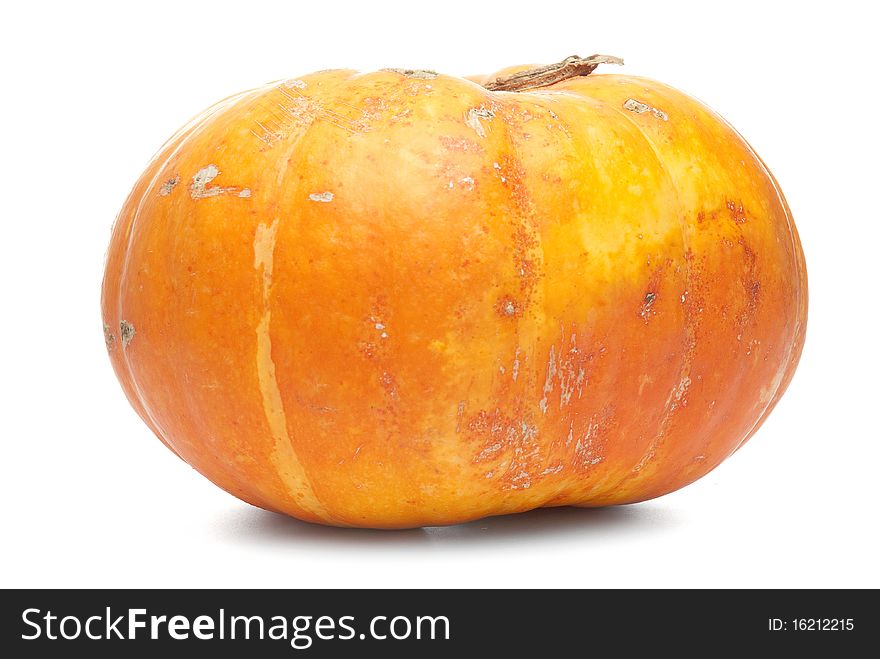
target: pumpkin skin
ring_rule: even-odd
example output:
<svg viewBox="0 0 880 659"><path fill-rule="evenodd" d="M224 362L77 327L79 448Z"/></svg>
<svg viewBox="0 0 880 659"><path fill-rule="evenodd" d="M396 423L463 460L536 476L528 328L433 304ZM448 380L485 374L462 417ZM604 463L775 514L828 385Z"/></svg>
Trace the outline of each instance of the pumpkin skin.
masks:
<svg viewBox="0 0 880 659"><path fill-rule="evenodd" d="M446 524L547 506L601 506L646 500L680 488L709 472L753 435L788 386L802 350L807 312L806 270L799 240L782 192L758 156L726 122L696 100L653 80L620 75L590 75L523 92L490 92L471 79L421 72L331 70L272 84L226 99L192 121L166 144L138 181L116 220L101 295L105 335L112 365L133 408L171 450L220 487L254 505L320 524L393 528Z"/></svg>

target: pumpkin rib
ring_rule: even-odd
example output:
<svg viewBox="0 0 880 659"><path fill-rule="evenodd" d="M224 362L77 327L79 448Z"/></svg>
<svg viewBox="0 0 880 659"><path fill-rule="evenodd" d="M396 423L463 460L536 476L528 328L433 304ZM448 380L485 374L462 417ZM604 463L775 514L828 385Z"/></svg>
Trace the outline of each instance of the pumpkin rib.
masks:
<svg viewBox="0 0 880 659"><path fill-rule="evenodd" d="M531 344L524 352L533 356L537 354L539 339L547 329L543 303L546 296L546 277L541 274L546 258L545 248L542 233L542 219L539 212L534 206L533 191L528 189L526 181L517 180L508 185L502 184L507 188L510 207L518 217L515 230L534 243L525 251L539 275L522 293L522 306L529 312L515 318L516 326L515 335L518 349L522 337L531 335ZM521 167L523 162L520 145L517 140L523 140L521 133L518 136L513 126L505 122L494 122L502 125L505 132L503 143L511 156L501 160L511 163L513 168ZM516 112L521 99L516 96L511 97L512 104L497 92L486 92L487 99L504 107L509 112ZM523 510L522 503L517 504L516 497L517 490L509 489L505 498L503 510L507 513L519 512ZM536 369L538 364L547 362L533 359L531 367ZM530 506L526 509L543 506L546 501L536 506ZM534 376L540 378L540 373L536 370ZM525 191L519 193L517 186Z"/></svg>
<svg viewBox="0 0 880 659"><path fill-rule="evenodd" d="M655 465L661 449L666 443L671 425L678 408L675 397L683 382L690 382L691 370L697 344L696 321L689 305L684 312L684 322L681 328L681 358L676 377L664 404L664 413L658 424L657 431L647 448L639 457L631 469L615 485L597 493L592 493L591 499L601 501L603 496L609 496L631 483L638 493L655 489L658 476L656 471L649 468ZM665 155L635 116L631 111L619 107L607 99L589 97L611 110L624 121L633 126L653 153L675 193L678 204L676 221L681 239L681 262L684 266L684 276L685 290L692 290L694 282L693 266L687 256L691 246L690 229L686 219L692 209L686 208L682 200L682 185L666 161ZM592 79L574 80L570 84L583 88L577 91L585 95L589 93L590 82L603 80L600 75ZM649 497L639 495L631 497L622 503L641 501ZM692 453L698 454L695 445Z"/></svg>
<svg viewBox="0 0 880 659"><path fill-rule="evenodd" d="M611 119L619 115L610 104L577 91L571 90L554 90L550 92L539 90L533 90L516 94L521 98L528 98L539 108L554 112L554 123L564 124L567 132L577 131L576 124L572 119L568 105L573 102L591 101L601 108L604 115ZM612 492L619 486L619 482L630 477L631 472L620 478L608 481L609 476L605 476L597 482L594 476L590 481L579 481L565 483L555 490L548 492L540 506L577 505L589 505L589 501L602 494ZM677 198L678 192L668 170L655 148L650 148L651 160L664 172L663 178ZM626 121L625 125L635 134L647 139L640 127L632 122ZM676 378L671 378L670 383L680 381L680 375ZM682 238L682 251L686 241ZM625 120L629 120L628 116L622 115ZM681 227L677 233L681 237ZM549 328L552 335L555 330Z"/></svg>
<svg viewBox="0 0 880 659"><path fill-rule="evenodd" d="M490 94L504 100L511 99L511 105L521 106L524 102L528 102L553 118L553 122L559 125L566 134L575 130L574 124L566 114L570 111L565 102L573 99L565 98L560 102L558 94L550 97L539 89L531 89L522 92L504 91L492 91ZM561 503L578 498L584 494L576 494L574 490L583 489L583 483L571 483L568 477L561 480L558 486L548 490L541 500L533 508L545 508L571 504ZM553 336L559 329L548 324L546 310L540 307L541 323L534 332L536 340L546 332L548 336ZM534 232L542 250L542 263L546 263L545 241L541 234L547 220L552 220L546 212L539 215L539 220L544 219L538 229ZM546 300L546 291L549 284L546 275L539 278L541 293L540 301ZM531 68L527 66L511 67L504 71L511 74ZM542 360L535 359L531 360L534 365L548 363L554 353L550 353L546 359ZM559 154L559 159L565 159L566 154L575 160L579 155L573 150L565 154ZM549 455L552 444L559 438L551 438L546 448ZM530 351L524 353L535 356L537 345ZM556 341L552 340L550 351L555 349ZM539 371L536 375L539 383L543 377ZM486 79L495 80L496 73ZM560 354L564 343L560 338ZM563 148L570 147L570 143L563 143ZM569 456L564 461L568 462Z"/></svg>
<svg viewBox="0 0 880 659"><path fill-rule="evenodd" d="M265 327L265 339L261 343L260 334L261 323L251 328L256 340L255 344L256 364L251 366L257 381L257 396L266 394L270 397L253 406L260 408L276 447L269 470L277 481L277 486L284 494L280 496L273 490L274 484L258 479L245 483L250 489L250 501L261 500L260 507L293 515L310 521L342 525L339 521L328 515L323 504L316 498L308 476L297 458L295 450L290 440L290 417L272 394L277 388L272 351L277 342L272 340L271 324ZM260 114L270 104L266 97L281 85L268 85L258 91L262 92L247 103L225 109L230 114L225 117L232 125ZM306 123L297 127L295 139L290 130L285 136L291 140L290 152L278 159L279 169L295 173L297 168L288 166L288 159L299 146L302 138L313 124ZM266 203L275 195L270 190L274 183L268 182L266 187L260 186L252 191L249 202L257 203L261 200ZM260 226L266 227L272 223L272 216L279 224L276 230L289 218L276 213L254 224L255 237L251 241L255 251ZM231 135L228 144L233 148L249 148L248 136ZM272 302L270 284L262 309L270 310ZM230 472L229 482L241 481L242 477ZM273 187L277 190L282 182L276 176ZM209 473L218 467L206 465L202 468ZM207 152L198 160L206 162L211 160ZM254 277L261 279L265 276L255 268ZM271 318L271 314L255 311L263 318ZM261 353L266 359L266 368L261 368ZM261 344L270 350L267 355L260 351ZM276 417L269 411L277 407L280 413ZM202 200L187 201L186 203L201 204ZM206 143L200 148L210 150ZM279 430L278 422L283 424L283 429ZM254 254L250 260L256 263ZM206 234L195 234L206 238ZM190 166L194 162L190 156ZM294 476L288 475L292 469ZM293 457L286 455L287 450Z"/></svg>
<svg viewBox="0 0 880 659"><path fill-rule="evenodd" d="M278 391L278 398L274 404L280 406L280 415L285 426L284 437L276 437L276 445L286 441L289 446L274 455L278 477L284 484L291 496L289 504L319 517L325 522L340 526L348 526L352 523L331 511L329 504L320 496L314 486L308 465L301 457L296 445L298 436L302 434L296 427L294 414L290 414L278 389L277 377L273 374L269 390L265 390L262 382L265 377L260 376L260 393L267 422L271 429L273 425L272 416L269 411L267 397L274 398L271 387ZM295 177L305 157L309 152L309 135L318 120L323 120L338 126L332 118L325 115L326 110L320 110L296 132L288 132L283 139L289 142L279 159L279 172L274 178L274 188L277 192L271 193L271 198L278 200L284 197L297 198L305 193L304 186L296 181ZM264 295L263 319L271 319L271 277ZM328 89L322 89L323 94L328 95L336 92L356 76L353 71L348 77L339 79ZM303 481L294 484L277 465L277 460L283 460L289 469ZM289 213L276 219L279 224L277 231L281 233L281 222L288 224L294 220L301 221L301 216L292 217ZM271 338L271 320L265 331L269 345L277 345ZM258 346L256 367L259 374L264 371L260 364L260 351ZM268 359L274 374L274 359L270 353ZM283 93L284 80L276 89ZM300 492L305 495L301 498L294 496ZM314 101L317 108L322 107L320 102ZM272 430L273 437L280 431ZM256 329L259 338L260 332L259 325Z"/></svg>
<svg viewBox="0 0 880 659"><path fill-rule="evenodd" d="M221 101L193 118L173 135L150 159L147 168L147 172L154 171L154 176L150 179L142 177L133 187L113 225L111 243L102 286L102 307L105 325L118 329L123 316L121 310L122 268L109 268L109 258L111 251L118 252L123 264L127 261L129 251L128 247L121 249L117 246L121 240L130 246L131 230L134 219L134 211L125 212L137 197L143 198L150 193L151 187L164 168L160 163L164 162L179 150L184 140L196 129L204 115L224 102ZM137 413L145 423L168 449L182 460L186 461L170 442L145 407L142 394L137 387L126 354L116 355L111 351L111 361L122 383L127 397ZM116 349L125 352L120 340ZM115 309L115 314L108 313L111 309Z"/></svg>
<svg viewBox="0 0 880 659"><path fill-rule="evenodd" d="M130 265L133 254L131 246L138 236L138 227L147 228L142 219L147 202L156 203L155 195L160 194L158 184L170 175L169 168L178 156L186 151L210 127L210 120L223 116L245 101L258 97L265 87L260 87L228 98L213 106L192 121L190 129L183 134L178 144L158 163L131 216L129 233L119 280L120 284L117 302L118 316L123 317L124 291L132 285L125 283L131 275ZM214 481L222 488L235 496L265 509L280 512L277 506L271 505L272 497L263 492L256 490L247 483L238 484L237 479L230 474L221 479L215 469L206 469L193 459L200 449L190 442L188 447L180 446L178 437L161 423L152 408L153 404L148 399L137 374L138 370L126 351L121 360L139 403L150 420L149 425L155 425L154 431L164 444L182 459L202 473L213 474ZM188 181L178 182L178 188L186 188ZM185 190L177 189L174 194L187 194ZM174 254L169 252L168 257L174 259Z"/></svg>
<svg viewBox="0 0 880 659"><path fill-rule="evenodd" d="M806 288L802 249L798 238L791 211L778 183L766 164L747 140L725 119L706 104L700 103L710 118L721 124L737 138L746 152L751 156L773 189L785 221L785 234L791 249L791 258L797 281L795 288L797 299L795 306L796 310L794 317L795 324L788 342L788 353L779 370L783 374L774 387L774 393L769 399L761 413L740 439L732 443L732 448L718 457L713 469L744 445L761 426L783 394L796 368L803 345L800 335L801 319L806 313L803 297ZM652 82L652 92L668 99L670 94L680 94L666 84Z"/></svg>
<svg viewBox="0 0 880 659"><path fill-rule="evenodd" d="M726 126L740 138L751 154L760 165L775 191L785 217L797 279L796 292L797 296L795 325L786 362L785 373L778 383L772 396L764 410L744 437L733 449L727 457L739 450L758 430L778 403L788 386L798 365L803 350L803 338L802 329L805 325L807 310L807 276L803 252L790 208L778 182L763 160L744 137L720 115L716 115Z"/></svg>
<svg viewBox="0 0 880 659"><path fill-rule="evenodd" d="M695 338L689 342L695 330L694 321L690 312L685 312L686 323L682 328L682 357L675 383L669 394L663 416L660 420L657 432L646 449L635 463L629 473L625 474L617 483L602 490L590 492L590 498L598 498L619 489L628 482L640 480L648 472L643 469L657 457L657 451L665 439L669 424L676 409L673 405L674 396L679 383L689 376L691 362L693 355ZM685 225L685 209L681 202L680 186L671 172L661 152L651 138L637 121L625 111L606 101L590 97L590 99L611 110L625 122L633 126L650 149L663 172L665 178L675 192L678 208L676 215L681 238L682 260L685 266L685 281L689 289L693 285L693 274L691 264L686 257L690 242ZM588 92L588 86L581 94Z"/></svg>
<svg viewBox="0 0 880 659"><path fill-rule="evenodd" d="M490 94L501 99L514 109L522 109L527 101L535 109L539 109L553 117L552 123L557 125L566 133L577 133L577 123L571 116L573 109L570 104L584 100L579 94L556 91L547 93L540 88L521 92L498 91ZM552 324L543 302L548 287L551 283L545 273L536 283L536 289L541 290L532 313L540 314L540 323L535 323L534 342L530 350L524 350L523 354L536 356L539 342L550 343L550 354L541 359L529 359L537 385L546 380L543 366L551 362L557 342L553 337L561 329ZM592 493L593 489L585 489L583 480L572 481L568 474L556 487L547 489L542 499L529 506L529 509L565 505L577 505ZM541 263L547 263L546 244L542 234L547 228L547 222L552 220L552 209L534 208L535 219L534 236L541 248ZM544 447L549 457L553 442L559 441L562 437L551 437ZM561 360L566 337L560 336L557 360ZM511 138L512 149L519 153L522 146L527 144L523 138L518 144ZM508 512L523 511L523 507L511 506ZM568 153L575 162L579 157L575 150ZM569 464L572 455L566 450L565 463ZM514 500L514 492L510 492L507 500ZM511 136L516 134L508 129ZM565 159L561 153L558 158Z"/></svg>
<svg viewBox="0 0 880 659"><path fill-rule="evenodd" d="M722 126L732 133L732 137L739 140L741 149L751 157L772 189L785 223L783 226L773 224L773 232L778 236L784 233L783 240L787 240L791 247L791 265L795 271L797 299L794 316L796 326L800 325L801 309L801 294L799 258L802 252L792 229L794 225L790 210L775 180L766 165L757 155L752 147L736 130L713 110L704 104L699 104L708 120ZM727 449L719 451L720 445L716 442L714 450L711 437L700 452L717 451L713 460L706 465L708 469L694 473L683 473L684 478L673 478L667 474L667 483L661 490L651 493L649 499L679 488L693 481L717 467L748 440L757 430L772 409L774 397L777 401L781 394L780 388L785 377L781 377L775 386L775 393L764 406L762 412L748 429L743 430L739 437L731 437L727 442ZM782 373L793 373L791 358L792 353L798 350L799 339L797 330L793 329L786 340L784 331L780 335L780 342L788 344L788 350L777 372ZM680 93L667 85L651 81L651 93L672 106L681 106ZM738 382L737 393L731 395L731 400L736 400L742 393L743 382Z"/></svg>
<svg viewBox="0 0 880 659"><path fill-rule="evenodd" d="M131 216L127 229L127 239L119 279L119 294L116 301L117 318L125 320L125 314L122 308L123 302L122 294L129 276L129 266L132 244L136 234L137 225L146 202L155 192L158 182L165 176L168 165L187 145L190 140L207 127L208 120L221 112L230 108L242 99L260 92L264 88L259 88L231 96L216 104L190 121L188 131L186 128L178 132L180 139L175 148L171 149L160 165L156 167L154 175L147 185ZM163 425L159 423L146 398L133 368L127 351L123 349L120 360L125 369L130 383L137 396L141 407L153 426L157 429L161 439L172 451L187 462Z"/></svg>

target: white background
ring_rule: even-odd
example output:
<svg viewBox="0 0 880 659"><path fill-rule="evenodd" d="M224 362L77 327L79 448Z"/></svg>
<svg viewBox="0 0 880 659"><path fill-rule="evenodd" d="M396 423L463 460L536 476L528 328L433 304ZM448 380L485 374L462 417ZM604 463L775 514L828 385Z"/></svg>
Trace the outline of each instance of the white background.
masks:
<svg viewBox="0 0 880 659"><path fill-rule="evenodd" d="M96 586L380 587L467 586L623 587L640 586L880 587L878 528L880 434L878 430L880 185L880 108L877 37L865 3L697 2L461 2L385 4L374 2L174 2L140 3L7 3L0 27L3 97L0 103L0 242L2 411L0 587ZM743 133L776 174L791 204L807 255L811 297L806 349L798 372L782 403L751 442L716 471L689 488L648 503L609 510L548 510L447 528L389 532L342 530L313 526L251 508L216 488L168 452L131 411L106 359L99 309L99 289L110 226L129 189L155 150L185 120L221 97L265 82L328 68L422 67L462 75L595 52L625 56L625 72L659 79L705 100Z"/></svg>

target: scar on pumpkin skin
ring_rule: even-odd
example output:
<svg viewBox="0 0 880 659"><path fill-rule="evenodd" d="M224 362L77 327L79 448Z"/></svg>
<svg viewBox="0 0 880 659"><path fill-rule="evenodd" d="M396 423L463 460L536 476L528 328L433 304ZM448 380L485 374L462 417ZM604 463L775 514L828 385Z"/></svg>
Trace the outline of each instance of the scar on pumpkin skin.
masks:
<svg viewBox="0 0 880 659"><path fill-rule="evenodd" d="M328 203L333 200L335 195L332 192L327 191L319 193L311 193L308 198L313 201L318 202Z"/></svg>
<svg viewBox="0 0 880 659"><path fill-rule="evenodd" d="M647 323L652 313L651 308L655 301L657 297L656 293L650 292L646 294L640 314L640 315Z"/></svg>
<svg viewBox="0 0 880 659"><path fill-rule="evenodd" d="M208 186L221 172L217 166L212 163L199 170L193 177L190 187L190 196L195 200L222 195L231 194L244 198L251 197L251 190L248 188L239 188L235 186L226 187L216 186Z"/></svg>
<svg viewBox="0 0 880 659"><path fill-rule="evenodd" d="M159 190L159 196L168 196L172 191L174 187L178 184L180 179L179 175L175 175L174 177L167 180L162 184Z"/></svg>
<svg viewBox="0 0 880 659"><path fill-rule="evenodd" d="M122 344L122 348L126 349L132 340L135 334L135 329L133 325L125 320L120 321L120 333Z"/></svg>
<svg viewBox="0 0 880 659"><path fill-rule="evenodd" d="M108 351L112 350L114 346L116 338L108 324L104 323L103 328L105 343Z"/></svg>
<svg viewBox="0 0 880 659"><path fill-rule="evenodd" d="M664 121L668 121L669 118L667 113L659 109L631 98L624 102L623 107L628 110L638 114L642 114L647 112L651 112L653 116Z"/></svg>
<svg viewBox="0 0 880 659"><path fill-rule="evenodd" d="M436 71L421 69L411 69L391 68L382 69L384 71L397 73L407 77L419 79L435 79L439 75Z"/></svg>
<svg viewBox="0 0 880 659"><path fill-rule="evenodd" d="M522 310L515 299L506 296L498 300L495 306L496 312L500 315L506 317L518 317L522 315Z"/></svg>
<svg viewBox="0 0 880 659"><path fill-rule="evenodd" d="M466 125L474 130L480 138L486 138L486 133L485 129L480 121L481 117L483 119L489 120L495 117L495 113L487 108L481 106L480 108L472 108L468 110L465 121Z"/></svg>

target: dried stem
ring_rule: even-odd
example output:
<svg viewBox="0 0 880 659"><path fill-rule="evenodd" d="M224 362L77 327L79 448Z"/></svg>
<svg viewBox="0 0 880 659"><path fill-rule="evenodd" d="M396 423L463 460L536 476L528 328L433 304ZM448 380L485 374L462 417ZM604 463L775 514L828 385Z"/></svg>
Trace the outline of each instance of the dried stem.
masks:
<svg viewBox="0 0 880 659"><path fill-rule="evenodd" d="M617 57L604 55L592 55L585 58L577 56L571 56L558 63L519 72L509 76L498 78L484 85L485 88L491 91L522 91L539 87L544 87L570 78L589 75L601 64L610 64L623 65L623 60Z"/></svg>

